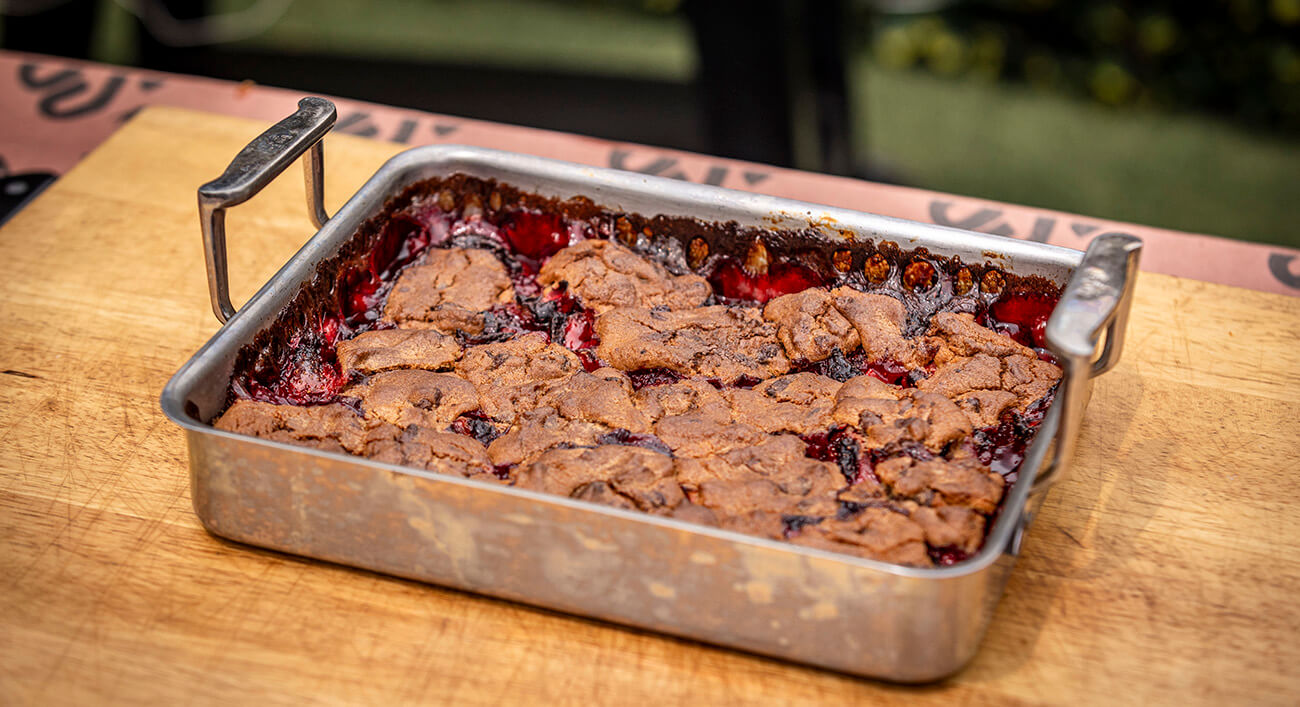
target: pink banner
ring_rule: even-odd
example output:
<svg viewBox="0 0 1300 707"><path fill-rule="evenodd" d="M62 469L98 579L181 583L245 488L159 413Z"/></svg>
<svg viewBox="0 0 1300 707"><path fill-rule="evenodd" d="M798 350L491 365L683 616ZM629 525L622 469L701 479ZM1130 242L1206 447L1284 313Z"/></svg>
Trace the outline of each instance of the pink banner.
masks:
<svg viewBox="0 0 1300 707"><path fill-rule="evenodd" d="M339 132L415 146L436 143L477 145L769 194L1082 249L1096 235L1120 230L1144 238L1143 270L1277 293L1300 295L1300 250L1134 225L959 196L803 172L682 152L383 106L345 99L334 99L339 107ZM147 105L170 105L273 122L294 111L301 92L10 52L0 52L0 176L33 171L63 173L140 108Z"/></svg>

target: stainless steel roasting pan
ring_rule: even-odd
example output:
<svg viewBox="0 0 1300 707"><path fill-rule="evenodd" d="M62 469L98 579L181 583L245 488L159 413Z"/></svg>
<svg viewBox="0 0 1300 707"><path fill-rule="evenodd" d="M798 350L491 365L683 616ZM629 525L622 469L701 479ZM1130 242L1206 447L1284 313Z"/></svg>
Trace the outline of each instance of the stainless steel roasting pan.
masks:
<svg viewBox="0 0 1300 707"><path fill-rule="evenodd" d="M232 540L861 675L905 682L935 681L960 669L975 653L1015 561L1026 529L1049 486L1064 475L1076 441L1092 378L1113 367L1119 356L1142 243L1126 233L1100 235L1085 252L726 189L479 148L441 145L411 149L392 158L331 218L323 209L323 137L336 119L332 103L307 97L296 112L249 144L221 177L198 190L213 308L225 325L170 379L161 396L162 409L187 434L194 509L208 531ZM218 431L209 423L225 406L236 353L272 322L322 261L338 251L389 198L414 181L458 173L497 180L550 197L585 196L609 208L766 227L799 228L834 223L830 237L891 242L978 264L994 255L1010 273L1043 276L1065 287L1045 332L1065 371L1060 387L981 551L958 565L929 569L903 567L565 498ZM249 199L304 152L309 211L320 231L236 314L226 286L223 210Z"/></svg>

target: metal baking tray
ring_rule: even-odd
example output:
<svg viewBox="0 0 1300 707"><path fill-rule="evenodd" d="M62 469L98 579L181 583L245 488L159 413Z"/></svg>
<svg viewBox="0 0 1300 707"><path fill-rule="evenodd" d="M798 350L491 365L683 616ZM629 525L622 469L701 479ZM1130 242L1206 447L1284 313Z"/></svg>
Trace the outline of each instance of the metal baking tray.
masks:
<svg viewBox="0 0 1300 707"><path fill-rule="evenodd" d="M1084 252L744 192L479 148L440 145L410 149L392 158L331 218L323 209L323 137L335 120L334 106L321 98L305 98L297 111L248 145L220 178L199 189L200 210L214 311L225 324L171 379L161 395L162 410L187 433L194 510L210 533L237 541L860 675L905 682L931 681L955 673L975 654L1020 548L1022 538L1049 485L1063 474L1076 442L1091 379L1118 361L1142 243L1132 236L1106 233ZM957 565L919 570L565 498L224 432L208 424L225 406L236 353L272 322L302 285L402 188L416 181L458 172L500 181L550 197L585 196L609 208L763 227L800 228L832 223L831 238L874 239L978 263L995 256L1000 267L1021 275L1036 274L1066 285L1045 332L1065 371L1060 387L981 551ZM250 198L303 153L310 214L320 231L236 314L226 288L224 210Z"/></svg>

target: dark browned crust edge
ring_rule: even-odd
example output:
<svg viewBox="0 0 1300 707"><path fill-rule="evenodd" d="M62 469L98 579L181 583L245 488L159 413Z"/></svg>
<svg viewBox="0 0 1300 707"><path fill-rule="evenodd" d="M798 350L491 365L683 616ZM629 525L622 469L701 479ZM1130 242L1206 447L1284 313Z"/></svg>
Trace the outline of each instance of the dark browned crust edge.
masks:
<svg viewBox="0 0 1300 707"><path fill-rule="evenodd" d="M1059 298L1061 286L1041 276L1023 276L1005 271L989 261L967 264L958 257L936 256L923 247L905 250L892 241L864 238L850 231L836 231L836 240L828 236L825 228L782 229L741 226L736 222L706 222L689 216L647 215L606 209L583 195L562 199L537 195L498 181L459 173L412 183L387 201L378 213L363 222L349 241L334 255L318 264L310 280L298 291L270 325L257 333L236 355L232 376L275 362L296 336L313 329L322 312L338 310L341 297L340 276L351 268L362 268L390 217L422 199L452 198L459 209L471 205L481 209L486 219L495 221L495 216L523 208L556 213L590 223L598 236L615 240L661 262L673 273L695 272L708 277L723 258L742 258L756 240L764 243L774 259L792 260L824 277L828 287L846 285L865 292L887 294L900 299L908 311L907 335L920 334L937 311L975 312L998 297L1001 292L1035 292ZM935 285L924 292L914 292L901 285L903 268L918 260L928 261L940 274ZM874 285L862 271L868 259L878 253L889 263L889 275ZM689 242L700 237L709 247L709 256L695 268L688 267L685 254ZM998 272L1005 282L997 293L980 291L986 273ZM967 269L974 286L964 294L957 294L954 288L960 270ZM836 252L847 250L851 255L847 271L835 268ZM225 404L213 420L237 397L230 386Z"/></svg>

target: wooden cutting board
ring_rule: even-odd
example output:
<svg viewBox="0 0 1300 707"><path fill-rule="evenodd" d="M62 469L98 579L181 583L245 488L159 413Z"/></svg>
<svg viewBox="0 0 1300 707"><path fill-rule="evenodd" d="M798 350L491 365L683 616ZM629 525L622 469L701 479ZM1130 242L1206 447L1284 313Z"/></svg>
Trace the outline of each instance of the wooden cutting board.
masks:
<svg viewBox="0 0 1300 707"><path fill-rule="evenodd" d="M944 683L919 688L883 684L229 543L207 535L191 512L184 436L160 414L156 399L167 378L218 328L208 302L195 206L195 187L218 174L239 148L266 126L243 120L157 107L143 111L0 231L0 622L0 703L300 703L805 703L1295 703L1300 697L1300 474L1300 300L1147 273L1139 282L1124 361L1097 382L1075 468L1053 491L1036 521L978 657L967 669ZM229 215L232 279L237 303L256 289L314 232L305 215L300 174L296 169ZM337 206L399 147L332 135L326 161L330 205Z"/></svg>

